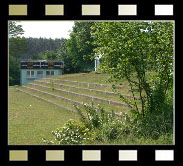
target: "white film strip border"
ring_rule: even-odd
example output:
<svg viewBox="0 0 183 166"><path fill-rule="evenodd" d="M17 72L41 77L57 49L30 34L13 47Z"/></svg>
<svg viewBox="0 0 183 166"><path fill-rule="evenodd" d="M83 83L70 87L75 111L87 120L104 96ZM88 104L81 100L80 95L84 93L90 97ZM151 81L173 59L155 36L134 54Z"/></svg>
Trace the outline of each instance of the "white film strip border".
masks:
<svg viewBox="0 0 183 166"><path fill-rule="evenodd" d="M172 150L156 150L155 153L155 161L173 161L174 159L174 151Z"/></svg>
<svg viewBox="0 0 183 166"><path fill-rule="evenodd" d="M118 4L118 16L137 16L138 14L138 8L137 4ZM155 4L154 7L154 15L157 16L173 16L174 14L174 5L172 4ZM84 16L100 16L101 14L101 5L99 4L85 4L81 5L81 15ZM9 4L9 16L27 16L28 14L28 5L26 4ZM57 4L53 5L47 4L45 6L45 16L64 16L64 4Z"/></svg>
<svg viewBox="0 0 183 166"><path fill-rule="evenodd" d="M173 10L173 5L166 5L158 4L160 5L155 5L155 14L156 16L167 15L171 15L169 16L173 15L174 11Z"/></svg>
<svg viewBox="0 0 183 166"><path fill-rule="evenodd" d="M65 155L67 155L64 150L46 150L45 153L45 161L65 161ZM118 161L138 161L138 150L119 150L118 153ZM102 153L102 151L100 150L82 150L82 161L102 161L101 157ZM174 150L155 150L155 157L154 155L155 161L174 161ZM9 153L9 161L28 161L28 150L10 150Z"/></svg>

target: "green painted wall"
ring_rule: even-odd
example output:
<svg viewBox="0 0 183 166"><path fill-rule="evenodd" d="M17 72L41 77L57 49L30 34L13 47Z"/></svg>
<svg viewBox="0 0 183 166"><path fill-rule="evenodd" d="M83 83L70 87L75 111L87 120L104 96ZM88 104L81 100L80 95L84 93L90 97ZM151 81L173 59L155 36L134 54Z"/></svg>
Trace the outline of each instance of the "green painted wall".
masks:
<svg viewBox="0 0 183 166"><path fill-rule="evenodd" d="M46 71L54 71L54 76L62 75L63 71L60 69L30 69L32 70L26 69L21 69L20 76L20 85L22 85L26 84L35 80L40 80L38 79L42 78L41 76L40 78L37 74L37 71L43 71L43 77L47 77L51 77L53 76L48 76L46 75ZM30 78L27 77L27 71L34 71L34 76Z"/></svg>

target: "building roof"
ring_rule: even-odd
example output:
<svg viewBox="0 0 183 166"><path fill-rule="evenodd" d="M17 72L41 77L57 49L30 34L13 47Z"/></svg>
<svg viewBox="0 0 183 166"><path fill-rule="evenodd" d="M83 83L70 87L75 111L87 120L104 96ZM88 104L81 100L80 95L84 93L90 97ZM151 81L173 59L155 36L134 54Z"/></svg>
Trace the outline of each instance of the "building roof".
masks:
<svg viewBox="0 0 183 166"><path fill-rule="evenodd" d="M65 62L62 60L22 60L19 62Z"/></svg>
<svg viewBox="0 0 183 166"><path fill-rule="evenodd" d="M21 60L20 63L21 64L20 68L23 69L63 69L64 67L64 61L52 60Z"/></svg>

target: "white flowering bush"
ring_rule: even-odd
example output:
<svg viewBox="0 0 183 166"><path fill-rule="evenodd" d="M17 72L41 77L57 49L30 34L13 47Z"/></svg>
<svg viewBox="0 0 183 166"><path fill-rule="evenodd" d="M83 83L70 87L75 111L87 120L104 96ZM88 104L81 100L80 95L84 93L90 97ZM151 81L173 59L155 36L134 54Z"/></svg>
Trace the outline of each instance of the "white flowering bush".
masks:
<svg viewBox="0 0 183 166"><path fill-rule="evenodd" d="M53 141L51 141L55 144L86 144L92 142L91 135L88 128L81 123L77 121L73 120L70 120L65 123L64 127L60 128L58 128L54 131L52 131L53 136L54 134L55 140Z"/></svg>
<svg viewBox="0 0 183 166"><path fill-rule="evenodd" d="M116 116L113 111L109 112L108 112L98 105L98 108L94 107L94 105L92 102L91 105L84 104L84 109L85 107L86 114L83 114L79 107L75 106L76 109L80 117L81 122L89 129L92 134L92 140L99 142L105 143L106 142L110 142L114 140L119 138L122 134L123 136L129 133L129 128L126 126L127 122L126 120L124 124L124 119L127 119L128 115L126 114L122 114L122 112L120 117L118 117Z"/></svg>
<svg viewBox="0 0 183 166"><path fill-rule="evenodd" d="M128 119L126 118L127 114L124 114L124 115L120 117L116 117L113 111L111 112L106 112L103 108L99 106L97 110L92 103L91 105L84 104L85 112L85 113L82 112L79 107L75 106L76 109L80 117L80 121L72 120L67 121L64 126L53 131L52 130L53 137L54 135L54 140L50 141L43 139L43 141L49 144L95 144L96 142L100 142L104 143L112 141L118 138L122 135L125 135L129 133L129 131L122 119L123 118Z"/></svg>
<svg viewBox="0 0 183 166"><path fill-rule="evenodd" d="M146 116L145 118L135 110L131 110L128 114L122 112L120 116L116 116L113 111L109 112L105 111L102 107L98 106L98 108L94 107L93 102L91 105L84 104L84 113L79 107L75 106L76 109L80 117L80 121L72 120L67 121L64 126L53 131L52 130L53 137L54 135L54 140L50 141L43 139L43 141L49 144L90 144L99 144L97 143L104 144L113 143L113 142L126 139L130 136L134 137L138 139L151 139L155 140L169 133L171 137L171 132L169 131L171 127L171 122L169 122L169 117L170 115L166 113L166 119L164 115L159 116L155 116L151 114Z"/></svg>
<svg viewBox="0 0 183 166"><path fill-rule="evenodd" d="M47 140L43 138L43 141L49 144L83 144L92 143L92 140L91 133L88 128L87 128L80 122L73 120L68 120L63 127L59 128L55 129L57 130L52 131L53 137L54 135L54 140L50 141Z"/></svg>

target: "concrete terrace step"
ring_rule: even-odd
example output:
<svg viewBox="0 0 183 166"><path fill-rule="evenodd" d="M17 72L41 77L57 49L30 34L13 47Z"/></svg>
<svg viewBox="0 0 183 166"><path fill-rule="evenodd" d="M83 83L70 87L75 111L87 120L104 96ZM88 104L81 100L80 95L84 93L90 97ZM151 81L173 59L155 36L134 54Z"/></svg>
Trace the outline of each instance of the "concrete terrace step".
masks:
<svg viewBox="0 0 183 166"><path fill-rule="evenodd" d="M15 89L21 92L25 93L29 95L39 99L51 104L61 107L61 108L69 111L72 112L76 113L76 111L74 110L72 110L63 106L52 101L41 97L30 93L20 89L17 88Z"/></svg>
<svg viewBox="0 0 183 166"><path fill-rule="evenodd" d="M111 92L104 90L106 91L100 90L85 88L83 88L69 85L56 83L52 83L55 85L61 87L69 88L71 89L80 90L88 92L92 92L99 93L103 95L116 96L118 96L118 94L113 92ZM37 80L34 81L39 83L48 85L49 83L49 86L51 82L48 82ZM129 98L133 98L133 96L129 95L122 94L123 96ZM136 99L140 99L136 96L135 97Z"/></svg>
<svg viewBox="0 0 183 166"><path fill-rule="evenodd" d="M18 88L15 89L17 90L24 93L39 99L51 104L61 107L63 109L67 110L71 112L77 113L77 111L71 109L63 106L60 104L56 103L52 101L41 97L26 91L22 90ZM53 97L59 98L73 104L78 104L82 106L83 106L84 103L74 101L70 99L62 97L55 95L51 95L53 94L48 93L32 88L24 86L22 86L23 88L32 90L33 91L34 91L48 95L52 96ZM120 116L120 113L114 112L115 116ZM98 111L99 108L95 106L93 107ZM85 112L84 115L86 115ZM108 110L107 112L109 112Z"/></svg>
<svg viewBox="0 0 183 166"><path fill-rule="evenodd" d="M78 103L74 103L77 105L82 109L85 113L83 105L82 104L86 104L90 104L91 102L91 100L90 99L86 99L81 97L76 97L72 95L68 95L63 93L58 92L54 92L50 89L47 89L36 86L30 85L28 84L26 85L28 88L25 90L27 91L34 94L47 99L50 100L54 100L52 101L59 103L57 104L62 104L66 107L70 107L68 108L73 109L73 103L69 102L70 101L65 101L60 98L52 97L54 96L47 95L43 93L38 92L41 91L52 94L65 98L75 101L79 102L81 105L76 104ZM123 107L111 105L99 102L94 102L94 104L97 108L99 105L105 109L105 111L107 111L111 112L111 110L116 110L114 111L118 113L122 112L125 112L129 110L129 108L127 107ZM33 88L33 89L38 90L40 91L34 91L30 89L27 89L29 88ZM22 88L24 91L25 89L23 87L19 87ZM82 107L80 107L81 106L82 105Z"/></svg>
<svg viewBox="0 0 183 166"><path fill-rule="evenodd" d="M22 88L24 88L34 91L38 92L45 95L51 96L51 97L60 99L67 102L71 104L83 105L83 103L76 101L74 101L70 99L63 97L59 96L49 93L43 91L33 88L31 88L26 86L22 86Z"/></svg>
<svg viewBox="0 0 183 166"><path fill-rule="evenodd" d="M110 85L104 84L95 83L81 82L75 81L65 80L59 79L45 78L40 79L43 80L48 80L56 82L61 82L74 84L79 86L94 87L101 88L112 87ZM116 89L122 89L126 87L123 86L116 86Z"/></svg>
<svg viewBox="0 0 183 166"><path fill-rule="evenodd" d="M131 108L129 105L122 103L114 101L101 98L93 96L90 96L83 94L73 92L60 89L54 88L54 91L59 92L66 94L67 94L79 97L83 97L91 100L92 101L104 102L110 105L114 105L124 107L124 106L127 107ZM45 86L38 84L33 83L29 83L29 85L31 85L47 89L50 89L50 87Z"/></svg>

